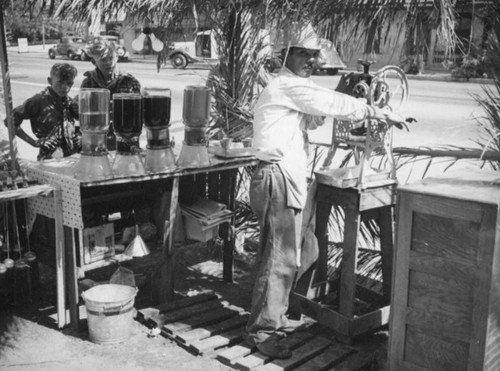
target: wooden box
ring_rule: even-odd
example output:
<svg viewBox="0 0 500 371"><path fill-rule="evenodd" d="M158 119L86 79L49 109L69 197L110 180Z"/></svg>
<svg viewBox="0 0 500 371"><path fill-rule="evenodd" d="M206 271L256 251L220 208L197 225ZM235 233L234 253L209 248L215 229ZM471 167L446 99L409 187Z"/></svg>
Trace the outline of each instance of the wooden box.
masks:
<svg viewBox="0 0 500 371"><path fill-rule="evenodd" d="M499 218L500 188L500 173L468 173L468 179L457 177L425 179L413 185L403 186L398 189L397 218L389 350L389 369L393 371L416 370L447 370L451 371L470 370L500 370L500 222Z"/></svg>
<svg viewBox="0 0 500 371"><path fill-rule="evenodd" d="M206 242L218 236L218 232L219 230L218 225L207 227L203 226L198 219L191 215L184 213L182 214L183 220L184 230L184 234L186 238L194 241Z"/></svg>

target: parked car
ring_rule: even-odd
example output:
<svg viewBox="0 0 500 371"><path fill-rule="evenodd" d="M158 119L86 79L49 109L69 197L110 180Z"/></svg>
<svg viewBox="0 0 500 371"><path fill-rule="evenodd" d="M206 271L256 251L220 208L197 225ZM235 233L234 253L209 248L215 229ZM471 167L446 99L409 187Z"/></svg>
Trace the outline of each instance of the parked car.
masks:
<svg viewBox="0 0 500 371"><path fill-rule="evenodd" d="M87 43L85 39L81 37L73 36L66 36L61 38L60 42L53 47L49 49L48 54L50 59L55 59L56 56L64 56L71 60L76 59L82 59L83 49L86 47Z"/></svg>
<svg viewBox="0 0 500 371"><path fill-rule="evenodd" d="M324 64L317 70L325 73L329 75L336 75L341 69L345 69L346 67L345 63L342 60L335 46L332 41L322 38L320 40L321 50L321 54Z"/></svg>
<svg viewBox="0 0 500 371"><path fill-rule="evenodd" d="M319 41L321 49L321 58L324 63L322 66L314 71L314 74L319 74L324 73L328 75L335 75L342 69L346 68L345 64L340 57L340 56L332 42L326 39L321 38ZM265 67L269 72L273 72L280 69L282 67L283 61L281 51L280 51L266 59L265 63Z"/></svg>
<svg viewBox="0 0 500 371"><path fill-rule="evenodd" d="M129 60L130 55L124 46L120 44L120 40L117 36L109 35L102 35L96 36L91 38L88 43L83 50L82 56L81 60L90 60L92 59L89 52L90 46L98 39L103 39L109 42L114 43L117 49L118 59L119 62L125 62Z"/></svg>
<svg viewBox="0 0 500 371"><path fill-rule="evenodd" d="M173 67L177 69L184 69L189 63L204 62L213 64L218 63L219 59L216 46L217 46L213 33L210 31L202 31L197 33L194 41L190 41L174 42L169 45L168 56Z"/></svg>

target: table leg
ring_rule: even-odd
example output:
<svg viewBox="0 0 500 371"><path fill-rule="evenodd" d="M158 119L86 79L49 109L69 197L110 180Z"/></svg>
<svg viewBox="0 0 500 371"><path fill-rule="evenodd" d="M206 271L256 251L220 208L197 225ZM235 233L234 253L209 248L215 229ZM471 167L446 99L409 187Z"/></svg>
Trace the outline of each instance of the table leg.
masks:
<svg viewBox="0 0 500 371"><path fill-rule="evenodd" d="M65 270L66 282L67 296L71 326L73 329L78 331L79 327L78 294L77 283L77 273L75 249L74 230L70 227L64 226L64 232L65 258L65 262L66 272Z"/></svg>
<svg viewBox="0 0 500 371"><path fill-rule="evenodd" d="M179 181L179 177L174 177L173 180L170 205L169 220L165 222L165 226L163 236L163 261L160 268L160 290L159 297L160 303L171 302L174 297L174 256L173 251L175 242L175 238L174 234L175 230L176 215L178 203Z"/></svg>
<svg viewBox="0 0 500 371"><path fill-rule="evenodd" d="M66 304L65 295L66 291L65 284L65 249L62 210L62 193L61 189L54 189L53 194L54 209L55 231L56 255L56 270L57 292L57 310L58 328L63 328L68 323L66 317Z"/></svg>
<svg viewBox="0 0 500 371"><path fill-rule="evenodd" d="M328 223L331 211L331 204L326 203L322 202L317 202L316 219L316 228L315 233L318 239L319 255L316 265L316 271L314 279L315 283L320 282L326 283L327 279L328 247L329 238L328 231Z"/></svg>
<svg viewBox="0 0 500 371"><path fill-rule="evenodd" d="M237 170L232 170L222 173L221 180L221 202L225 203L230 210L233 211L233 215L229 223L224 223L221 227L222 237L224 241L223 248L223 280L230 283L233 282L233 269L234 259L235 237L235 214L234 216L235 208L235 193Z"/></svg>
<svg viewBox="0 0 500 371"><path fill-rule="evenodd" d="M381 258L382 262L382 271L383 289L384 303L389 305L391 295L392 273L392 265L394 248L393 237L393 210L392 206L381 208L379 217L380 235Z"/></svg>
<svg viewBox="0 0 500 371"><path fill-rule="evenodd" d="M341 267L340 292L339 303L339 312L347 317L352 318L354 309L354 303L356 288L356 269L358 250L358 238L361 220L361 216L358 210L349 208L345 208L345 214L343 251Z"/></svg>

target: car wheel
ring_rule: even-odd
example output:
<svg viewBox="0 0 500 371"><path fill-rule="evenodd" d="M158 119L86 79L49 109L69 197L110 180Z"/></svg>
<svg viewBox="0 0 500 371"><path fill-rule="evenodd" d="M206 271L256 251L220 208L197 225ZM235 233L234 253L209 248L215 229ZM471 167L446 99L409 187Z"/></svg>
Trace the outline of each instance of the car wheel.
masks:
<svg viewBox="0 0 500 371"><path fill-rule="evenodd" d="M174 68L179 69L183 69L187 66L188 62L186 57L183 55L179 53L177 53L171 57L171 63Z"/></svg>
<svg viewBox="0 0 500 371"><path fill-rule="evenodd" d="M68 59L73 60L75 58L75 54L74 52L70 50L70 51L67 52L67 55Z"/></svg>
<svg viewBox="0 0 500 371"><path fill-rule="evenodd" d="M53 50L49 50L48 54L50 59L55 59L56 55L54 51Z"/></svg>

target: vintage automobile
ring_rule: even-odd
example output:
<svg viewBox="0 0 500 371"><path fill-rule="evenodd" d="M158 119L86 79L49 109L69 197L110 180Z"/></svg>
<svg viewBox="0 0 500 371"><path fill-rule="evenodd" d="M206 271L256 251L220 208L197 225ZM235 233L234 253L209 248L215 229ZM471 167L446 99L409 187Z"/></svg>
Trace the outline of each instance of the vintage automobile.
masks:
<svg viewBox="0 0 500 371"><path fill-rule="evenodd" d="M322 38L320 40L321 50L321 54L324 64L317 71L323 72L329 75L336 75L341 69L345 69L346 67L339 54L335 46L332 41Z"/></svg>
<svg viewBox="0 0 500 371"><path fill-rule="evenodd" d="M210 64L218 63L219 57L217 51L217 44L212 32L210 30L197 33L194 41L174 42L169 45L168 56L173 67L177 69L184 69L190 63L202 62ZM329 40L320 37L319 42L321 49L322 59L324 63L315 73L324 73L330 75L336 75L339 70L346 68L346 66L341 59L333 43ZM270 55L266 60L265 67L270 73L282 67L281 51L277 51L274 55L270 48L269 50L262 51Z"/></svg>
<svg viewBox="0 0 500 371"><path fill-rule="evenodd" d="M314 74L320 74L335 75L342 69L346 68L346 67L335 47L331 41L320 37L319 42L321 49L321 58L324 64L319 68L315 70ZM276 51L273 55L267 58L265 62L265 67L268 72L274 72L282 67L283 62L282 55L281 51Z"/></svg>
<svg viewBox="0 0 500 371"><path fill-rule="evenodd" d="M211 31L202 31L197 33L194 41L173 42L173 43L169 45L168 56L173 67L177 69L184 69L189 63L204 62L211 64L218 63L219 57L217 53L216 42Z"/></svg>
<svg viewBox="0 0 500 371"><path fill-rule="evenodd" d="M102 35L96 36L91 38L88 43L83 50L81 57L84 61L92 59L90 55L89 50L90 46L99 38L115 44L117 49L118 59L119 62L128 62L130 54L129 53L124 46L120 44L119 37L111 35Z"/></svg>
<svg viewBox="0 0 500 371"><path fill-rule="evenodd" d="M82 59L82 54L84 54L84 49L87 45L87 41L83 37L71 36L66 36L61 38L60 42L53 47L49 49L48 54L50 59L55 59L56 56L64 56L71 60L76 59Z"/></svg>

